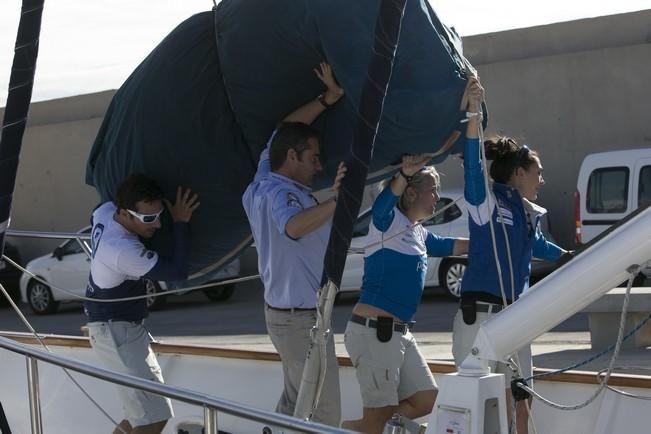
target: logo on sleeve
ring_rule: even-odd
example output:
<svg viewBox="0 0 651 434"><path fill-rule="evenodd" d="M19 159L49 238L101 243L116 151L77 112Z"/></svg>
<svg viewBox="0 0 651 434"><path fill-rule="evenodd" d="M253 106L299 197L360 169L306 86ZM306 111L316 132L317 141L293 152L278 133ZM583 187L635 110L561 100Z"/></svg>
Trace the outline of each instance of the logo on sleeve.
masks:
<svg viewBox="0 0 651 434"><path fill-rule="evenodd" d="M141 258L146 257L146 259L150 260L154 257L155 253L152 251L145 248L142 248L139 255Z"/></svg>
<svg viewBox="0 0 651 434"><path fill-rule="evenodd" d="M287 192L287 206L296 208L303 209L303 207L298 199L298 197L293 193L289 192L288 194Z"/></svg>
<svg viewBox="0 0 651 434"><path fill-rule="evenodd" d="M92 229L91 239L92 257L94 258L99 246L104 229L104 225L102 224L96 224Z"/></svg>

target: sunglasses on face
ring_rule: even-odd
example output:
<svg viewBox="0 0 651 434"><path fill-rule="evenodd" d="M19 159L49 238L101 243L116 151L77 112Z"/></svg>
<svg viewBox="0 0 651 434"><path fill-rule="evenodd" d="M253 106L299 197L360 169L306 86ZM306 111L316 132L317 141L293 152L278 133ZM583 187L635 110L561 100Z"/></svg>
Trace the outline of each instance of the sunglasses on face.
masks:
<svg viewBox="0 0 651 434"><path fill-rule="evenodd" d="M159 220L160 216L163 212L164 208L157 213L153 214L142 214L132 210L128 209L127 210L128 213L133 216L139 220L143 223L148 224L152 224Z"/></svg>

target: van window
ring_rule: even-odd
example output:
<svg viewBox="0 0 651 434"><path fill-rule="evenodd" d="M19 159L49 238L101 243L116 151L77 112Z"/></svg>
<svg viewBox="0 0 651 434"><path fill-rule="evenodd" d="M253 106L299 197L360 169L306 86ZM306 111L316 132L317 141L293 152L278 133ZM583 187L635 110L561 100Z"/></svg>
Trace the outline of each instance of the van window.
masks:
<svg viewBox="0 0 651 434"><path fill-rule="evenodd" d="M638 192L638 207L644 208L651 205L651 166L643 166L640 172Z"/></svg>
<svg viewBox="0 0 651 434"><path fill-rule="evenodd" d="M627 210L628 187L629 171L628 167L612 167L608 168L597 169L591 173L588 183L588 187L586 207L589 213L621 213Z"/></svg>

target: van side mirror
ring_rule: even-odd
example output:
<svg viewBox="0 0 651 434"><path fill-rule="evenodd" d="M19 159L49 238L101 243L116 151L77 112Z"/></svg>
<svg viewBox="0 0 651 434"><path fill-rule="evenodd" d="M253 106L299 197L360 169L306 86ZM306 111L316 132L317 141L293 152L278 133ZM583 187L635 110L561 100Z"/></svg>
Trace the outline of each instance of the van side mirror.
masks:
<svg viewBox="0 0 651 434"><path fill-rule="evenodd" d="M60 246L58 247L57 247L53 250L52 257L54 257L58 260L61 261L64 255L63 250Z"/></svg>

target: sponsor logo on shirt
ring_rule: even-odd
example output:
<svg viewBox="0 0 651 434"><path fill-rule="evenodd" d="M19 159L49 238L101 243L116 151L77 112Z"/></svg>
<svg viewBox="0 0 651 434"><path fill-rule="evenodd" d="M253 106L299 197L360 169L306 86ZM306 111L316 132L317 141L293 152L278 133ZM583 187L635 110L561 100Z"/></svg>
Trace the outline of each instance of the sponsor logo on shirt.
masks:
<svg viewBox="0 0 651 434"><path fill-rule="evenodd" d="M303 207L298 199L298 198L294 193L288 192L287 195L287 206L303 209Z"/></svg>

